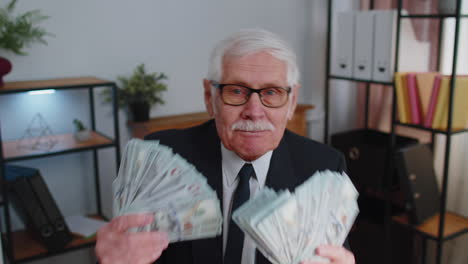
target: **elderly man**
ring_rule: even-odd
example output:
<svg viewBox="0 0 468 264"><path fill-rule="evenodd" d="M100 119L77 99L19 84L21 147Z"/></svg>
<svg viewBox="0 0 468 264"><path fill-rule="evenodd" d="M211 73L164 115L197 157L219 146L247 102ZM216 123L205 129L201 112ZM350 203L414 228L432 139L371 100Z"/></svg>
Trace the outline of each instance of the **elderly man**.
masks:
<svg viewBox="0 0 468 264"><path fill-rule="evenodd" d="M270 263L264 256L257 252L253 243L230 219L231 212L266 185L277 190L287 188L292 190L318 170L328 170L341 171L345 169L344 159L338 152L326 146L297 135L285 129L288 120L292 118L296 105L299 87L298 81L299 77L295 56L286 43L270 32L262 30L243 30L232 35L218 44L212 55L207 79L203 80L205 104L208 112L214 119L199 126L183 130L172 130L159 132L149 135L145 139L156 139L168 146L192 163L207 179L212 188L216 190L222 202L224 221L222 235L214 238L175 243L168 246L167 235L162 232L128 233L128 228L149 224L153 217L146 215L134 215L115 218L98 232L96 252L101 264L114 264L119 263L144 264L154 262L168 264L206 264L211 263L254 264L265 264ZM317 254L330 259L330 263L345 264L354 264L354 255L341 246L324 245L317 249Z"/></svg>

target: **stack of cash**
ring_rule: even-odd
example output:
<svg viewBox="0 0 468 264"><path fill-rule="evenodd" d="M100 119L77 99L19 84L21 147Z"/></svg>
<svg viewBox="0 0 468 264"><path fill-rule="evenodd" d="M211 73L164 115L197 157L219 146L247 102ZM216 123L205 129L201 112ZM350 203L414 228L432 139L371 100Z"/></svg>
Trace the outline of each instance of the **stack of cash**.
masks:
<svg viewBox="0 0 468 264"><path fill-rule="evenodd" d="M316 173L301 185L296 188L293 194L286 190L278 193L269 188L265 187L254 197L233 212L233 219L240 228L254 240L259 250L272 262L278 264L296 264L306 260L315 261L327 261L315 254L315 249L322 244L342 245L359 211L357 204L358 193L346 174L328 171Z"/></svg>
<svg viewBox="0 0 468 264"><path fill-rule="evenodd" d="M113 183L113 204L114 216L118 216L139 213L151 213L155 216L153 223L144 227L140 227L132 230L136 232L154 230L164 231L168 233L170 242L198 239L217 236L222 232L222 217L219 200L215 192L208 184L205 177L183 158L177 154L173 153L169 147L162 145L157 141L145 141L137 139L132 139L128 143L124 152L117 177Z"/></svg>

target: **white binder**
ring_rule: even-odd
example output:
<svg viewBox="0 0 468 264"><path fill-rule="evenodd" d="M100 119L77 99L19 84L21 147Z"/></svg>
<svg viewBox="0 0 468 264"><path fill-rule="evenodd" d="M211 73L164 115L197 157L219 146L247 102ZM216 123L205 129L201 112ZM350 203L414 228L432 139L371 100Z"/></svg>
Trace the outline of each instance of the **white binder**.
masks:
<svg viewBox="0 0 468 264"><path fill-rule="evenodd" d="M374 81L391 82L393 79L395 43L397 14L396 10L378 10L374 11L375 16L374 17L375 25L374 50L373 73L372 78Z"/></svg>
<svg viewBox="0 0 468 264"><path fill-rule="evenodd" d="M352 77L353 60L354 50L353 46L354 42L354 12L341 12L337 14L337 30L336 39L337 39L335 48L336 54L333 58L332 69L332 75L343 77Z"/></svg>
<svg viewBox="0 0 468 264"><path fill-rule="evenodd" d="M374 17L374 13L370 11L362 11L356 12L355 19L355 23L354 58L353 77L357 79L370 80L372 79L373 48L374 22L373 24Z"/></svg>

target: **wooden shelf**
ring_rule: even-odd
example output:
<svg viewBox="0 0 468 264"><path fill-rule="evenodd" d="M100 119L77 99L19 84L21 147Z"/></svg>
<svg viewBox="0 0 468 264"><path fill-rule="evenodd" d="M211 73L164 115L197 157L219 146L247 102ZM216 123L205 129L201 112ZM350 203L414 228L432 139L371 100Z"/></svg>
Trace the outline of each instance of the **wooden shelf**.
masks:
<svg viewBox="0 0 468 264"><path fill-rule="evenodd" d="M201 124L211 119L211 118L207 112L199 112L195 113L191 113L154 118L151 119L145 122L128 122L128 124L132 130L132 137L141 138L153 132L170 129L182 129ZM304 104L298 104L292 119L288 121L287 128L300 135L307 136L307 132L306 115L307 111L316 108L312 105Z"/></svg>
<svg viewBox="0 0 468 264"><path fill-rule="evenodd" d="M409 223L408 215L404 214L393 217L394 221L403 225L413 228L420 233L434 240L438 239L439 231L439 214L436 215L430 218L423 223L417 226L410 225ZM444 240L447 240L468 232L468 218L452 213L448 212L445 215Z"/></svg>
<svg viewBox="0 0 468 264"><path fill-rule="evenodd" d="M86 150L90 149L110 146L114 144L112 140L98 133L93 131L89 140L81 142L76 141L72 133L55 135L48 136L41 138L45 142L52 140L56 142L50 149L41 148L37 149L33 149L27 146L33 145L37 138L9 141L2 142L3 146L3 152L5 160L8 161L19 160L66 153Z"/></svg>
<svg viewBox="0 0 468 264"><path fill-rule="evenodd" d="M101 86L114 85L114 83L110 81L105 80L94 77L82 77L78 78L66 78L46 80L28 81L6 82L3 87L0 87L0 94L5 93L14 93L30 91L34 90L53 89L62 89L86 87L95 86Z"/></svg>
<svg viewBox="0 0 468 264"><path fill-rule="evenodd" d="M401 18L418 18L427 19L427 18L434 19L451 18L455 18L458 16L455 14L409 14L407 15L401 15ZM468 14L460 14L460 17L463 18L467 18L468 16Z"/></svg>
<svg viewBox="0 0 468 264"><path fill-rule="evenodd" d="M153 118L145 122L137 122L129 121L128 125L132 128L134 137L142 138L149 133L158 131L162 130L173 129L182 129L197 125L207 121L211 118L207 112L198 112L196 113L191 113L185 114L175 115Z"/></svg>
<svg viewBox="0 0 468 264"><path fill-rule="evenodd" d="M386 82L369 80L352 78L353 77L345 77L333 75L329 75L328 78L330 79L341 80L345 80L349 81L365 83L374 84L386 85L391 86L395 84L392 82Z"/></svg>
<svg viewBox="0 0 468 264"><path fill-rule="evenodd" d="M37 259L51 255L54 255L86 247L92 246L95 244L96 240L95 236L85 238L79 235L74 234L73 239L65 248L60 251L56 252L49 252L43 244L30 234L32 233L25 230L18 231L12 232L12 236L14 243L14 257L15 261L21 262L25 262L30 260ZM94 216L93 218L104 220L102 218Z"/></svg>
<svg viewBox="0 0 468 264"><path fill-rule="evenodd" d="M91 131L89 140L81 141L76 140L73 133L69 133L49 135L38 138L19 139L4 141L0 138L0 151L2 155L0 166L2 177L4 177L4 165L9 162L47 157L107 148L115 148L116 161L117 169L120 159L119 133L118 133L119 121L118 116L113 117L114 136L110 137L98 131ZM11 226L8 226L3 234L4 253L8 253L8 263L22 263L53 256L87 247L92 247L95 243L95 238L85 238L75 234L72 241L59 251L49 252L40 239L25 230L11 232ZM0 96L52 89L65 91L70 90L76 91L80 89L84 92L88 92L90 99L88 103L91 114L92 123L96 122L95 103L92 99L95 92L94 88L102 87L106 89L111 89L113 94L118 90L115 82L94 77L77 77L75 78L59 78L55 79L23 81L7 82L0 86ZM96 207L100 212L101 206L99 180L99 158L94 156L94 174L96 199ZM0 195L0 206L5 207L11 206L2 199L4 198L11 203L7 192ZM117 114L116 98L113 96L113 115ZM30 134L39 135L37 130ZM23 131L18 137L24 136Z"/></svg>
<svg viewBox="0 0 468 264"><path fill-rule="evenodd" d="M418 129L432 132L437 133L444 134L455 134L467 132L468 130L467 128L452 128L451 133L447 133L447 129L438 129L428 128L421 125L418 125L406 123L402 123L398 121L394 123L397 125L404 126Z"/></svg>

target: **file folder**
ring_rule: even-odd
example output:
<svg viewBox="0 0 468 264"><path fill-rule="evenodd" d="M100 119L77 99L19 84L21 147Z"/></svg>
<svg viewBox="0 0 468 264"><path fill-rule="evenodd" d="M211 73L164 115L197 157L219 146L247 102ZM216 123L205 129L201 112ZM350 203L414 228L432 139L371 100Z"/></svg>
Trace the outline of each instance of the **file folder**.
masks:
<svg viewBox="0 0 468 264"><path fill-rule="evenodd" d="M418 145L409 147L405 149L402 149L396 153L396 168L400 179L401 187L406 196L406 208L410 215L410 219L412 223L417 225L421 224L426 220L439 212L440 197L435 172L433 166L433 156L429 146L427 145L420 144Z"/></svg>
<svg viewBox="0 0 468 264"><path fill-rule="evenodd" d="M340 12L337 16L337 34L335 35L337 40L335 49L337 53L333 56L332 71L332 75L351 78L353 70L354 44L354 12Z"/></svg>
<svg viewBox="0 0 468 264"><path fill-rule="evenodd" d="M395 50L396 28L397 14L396 10L374 10L374 19L375 31L373 43L374 48L373 53L373 67L372 78L374 81L389 82L393 81Z"/></svg>
<svg viewBox="0 0 468 264"><path fill-rule="evenodd" d="M46 248L52 252L60 250L68 244L72 239L72 235L69 230L60 211L40 174L39 170L31 168L8 165L6 167L6 179L8 183L8 189L13 195L13 201L17 208L21 217L28 227L43 243Z"/></svg>
<svg viewBox="0 0 468 264"><path fill-rule="evenodd" d="M53 234L53 228L51 224L48 220L36 198L34 195L26 177L20 177L11 185L11 189L14 195L14 201L20 209L18 213L24 221L27 226L37 235L44 241L48 240Z"/></svg>
<svg viewBox="0 0 468 264"><path fill-rule="evenodd" d="M357 79L367 80L371 80L372 76L373 62L373 50L374 28L374 13L369 11L362 11L356 12L355 19L355 30L354 51L355 55L354 60L353 77Z"/></svg>
<svg viewBox="0 0 468 264"><path fill-rule="evenodd" d="M30 178L30 183L35 193L38 198L40 203L43 207L46 215L53 227L56 235L64 236L64 234L69 234L70 232L67 226L64 218L61 213L48 188L42 177L38 173ZM67 239L65 235L61 240Z"/></svg>

